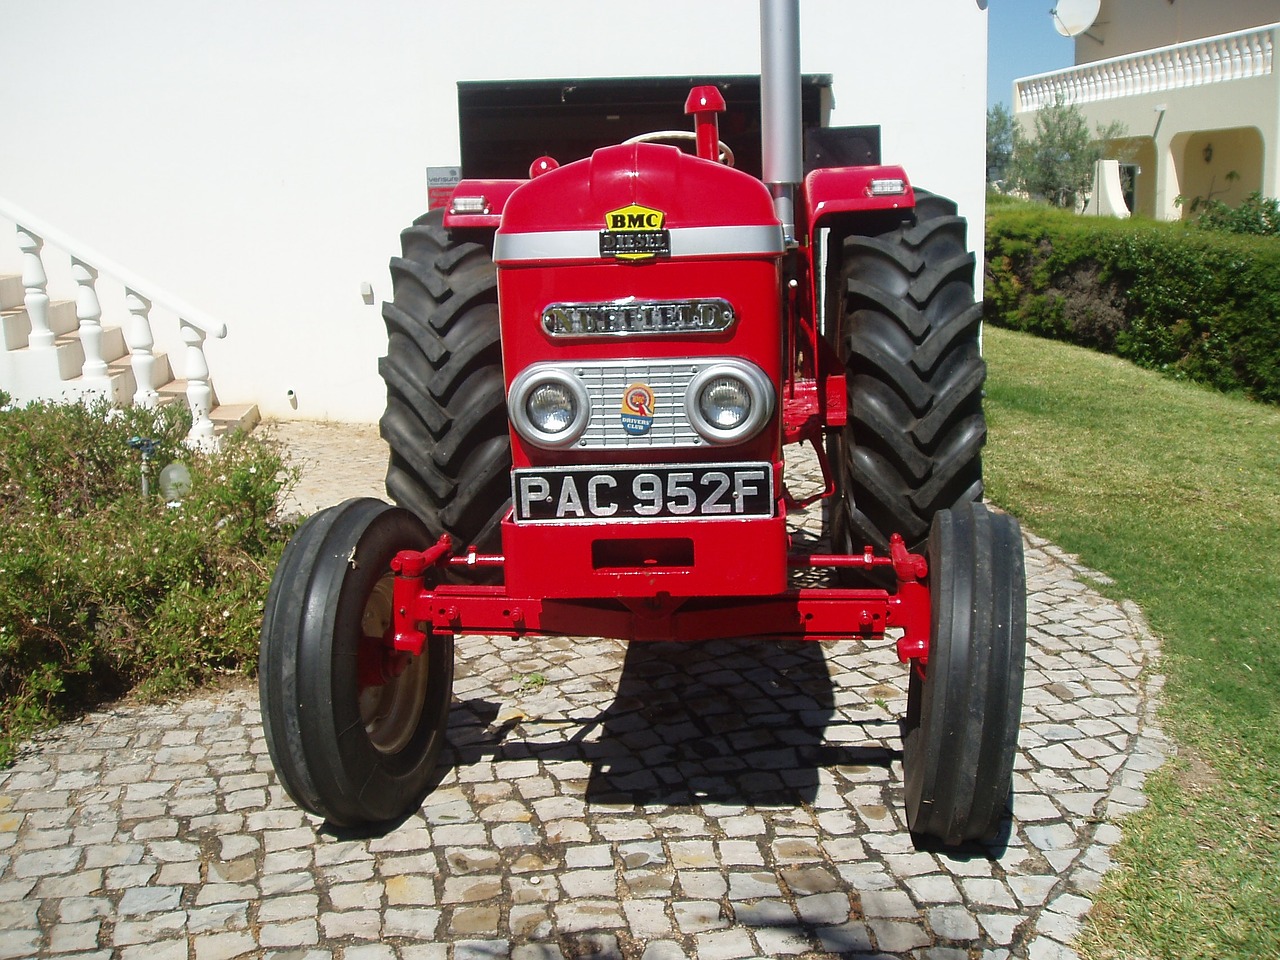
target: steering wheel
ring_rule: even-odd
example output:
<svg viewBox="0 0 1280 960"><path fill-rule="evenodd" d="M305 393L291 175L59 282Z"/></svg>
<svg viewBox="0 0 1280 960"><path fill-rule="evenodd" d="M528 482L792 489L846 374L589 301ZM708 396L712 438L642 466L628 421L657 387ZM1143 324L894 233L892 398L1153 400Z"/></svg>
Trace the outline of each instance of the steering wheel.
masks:
<svg viewBox="0 0 1280 960"><path fill-rule="evenodd" d="M652 142L664 140L696 140L696 133L683 130L664 130L640 134L629 138L623 141L623 145L628 145L645 142ZM722 141L718 141L721 162L730 167L735 166L735 158L732 149Z"/></svg>

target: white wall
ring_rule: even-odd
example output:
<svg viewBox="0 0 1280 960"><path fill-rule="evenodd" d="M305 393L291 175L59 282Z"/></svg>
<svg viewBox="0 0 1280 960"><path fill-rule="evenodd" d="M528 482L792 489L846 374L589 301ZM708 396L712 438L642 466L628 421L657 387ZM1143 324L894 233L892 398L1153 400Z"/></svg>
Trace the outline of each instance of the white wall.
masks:
<svg viewBox="0 0 1280 960"><path fill-rule="evenodd" d="M375 365L386 344L378 303L391 294L386 260L398 251L398 232L425 208L425 166L457 163L456 80L758 72L757 6L747 0L654 0L632 5L575 0L546 4L499 1L190 0L0 0L0 120L7 135L0 156L0 194L228 324L231 335L207 349L221 401L258 403L267 415L372 421L382 413L384 393ZM832 124L881 123L885 161L905 164L914 182L957 198L973 223L971 244L980 250L983 201L986 34L986 0L802 0L802 70L834 75ZM0 269L13 271L18 255L2 224ZM374 285L375 304L366 306L358 295L362 280ZM173 342L177 331L163 321L157 338ZM296 411L285 399L296 390Z"/></svg>

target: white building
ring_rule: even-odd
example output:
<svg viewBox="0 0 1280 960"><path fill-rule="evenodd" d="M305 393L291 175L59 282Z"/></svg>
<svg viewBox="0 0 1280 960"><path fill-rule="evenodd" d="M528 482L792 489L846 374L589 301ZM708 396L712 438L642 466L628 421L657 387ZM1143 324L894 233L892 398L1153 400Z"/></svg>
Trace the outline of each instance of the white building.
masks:
<svg viewBox="0 0 1280 960"><path fill-rule="evenodd" d="M460 133L460 90L471 98L474 138L493 157L504 149L494 122L521 131L510 153L533 147L541 126L565 121L505 110L527 93L542 97L587 78L748 77L760 71L756 4L747 0L648 0L644 3L397 0L260 2L256 0L97 0L0 0L0 111L7 135L0 156L0 275L23 269L13 221L42 236L51 298L75 296L71 255L98 268L104 342L120 339L109 328L144 321L146 305L135 298L131 320L121 280L154 304L149 316L157 347L179 356L175 373L199 378L201 330L226 325L227 337L205 341L204 352L221 403L256 403L267 416L373 421L382 413L385 392L376 367L386 341L378 303L390 295L387 260L399 252L398 232L426 208L426 167L460 165L470 148ZM983 208L986 0L802 0L802 65L824 121L837 126L880 124L884 161L904 164L915 183L956 198L973 225L970 244L980 250ZM178 313L201 318L180 328L191 342L183 354ZM612 111L600 105L594 123L605 126ZM514 159L525 170L538 151ZM539 86L506 81L557 81Z"/></svg>
<svg viewBox="0 0 1280 960"><path fill-rule="evenodd" d="M1280 30L1280 2L1269 0L1102 0L1096 21L1075 39L1075 67L1015 81L1014 114L1026 126L1036 111L1058 99L1079 106L1091 125L1122 121L1131 139L1118 145L1116 155L1133 165L1135 175L1130 207L1140 215L1172 220L1190 214L1190 202L1177 203L1177 198L1213 198L1235 206L1255 190L1272 197L1280 194L1280 78L1273 61Z"/></svg>

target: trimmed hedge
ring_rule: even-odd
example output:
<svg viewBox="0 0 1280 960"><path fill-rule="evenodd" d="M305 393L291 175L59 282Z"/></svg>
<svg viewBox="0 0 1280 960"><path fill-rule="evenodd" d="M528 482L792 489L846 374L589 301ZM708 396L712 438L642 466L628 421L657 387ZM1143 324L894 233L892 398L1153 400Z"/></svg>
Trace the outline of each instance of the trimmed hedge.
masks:
<svg viewBox="0 0 1280 960"><path fill-rule="evenodd" d="M1041 207L1002 205L989 210L986 234L985 319L991 323L1112 353L1143 366L1271 403L1280 403L1280 239L1229 235L1188 228L1181 224L1085 217Z"/></svg>

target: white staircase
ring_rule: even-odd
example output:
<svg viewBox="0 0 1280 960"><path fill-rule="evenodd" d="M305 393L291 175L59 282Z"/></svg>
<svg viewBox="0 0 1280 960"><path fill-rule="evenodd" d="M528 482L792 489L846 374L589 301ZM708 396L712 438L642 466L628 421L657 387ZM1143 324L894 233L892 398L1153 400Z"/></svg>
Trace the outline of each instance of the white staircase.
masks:
<svg viewBox="0 0 1280 960"><path fill-rule="evenodd" d="M255 404L221 405L210 378L203 345L207 336L224 337L227 327L146 283L104 257L72 241L0 197L0 220L7 219L16 226L17 244L22 252L22 274L0 275L0 388L17 402L103 398L122 405L132 403L149 407L181 399L192 409L193 425L187 442L196 446L212 447L220 436L232 430L251 430L260 418ZM181 379L176 378L168 355L155 352L150 313L153 302L176 314L182 341ZM50 299L43 257L46 242L70 258L75 299ZM128 316L117 325L104 325L96 287L99 273L123 285Z"/></svg>

